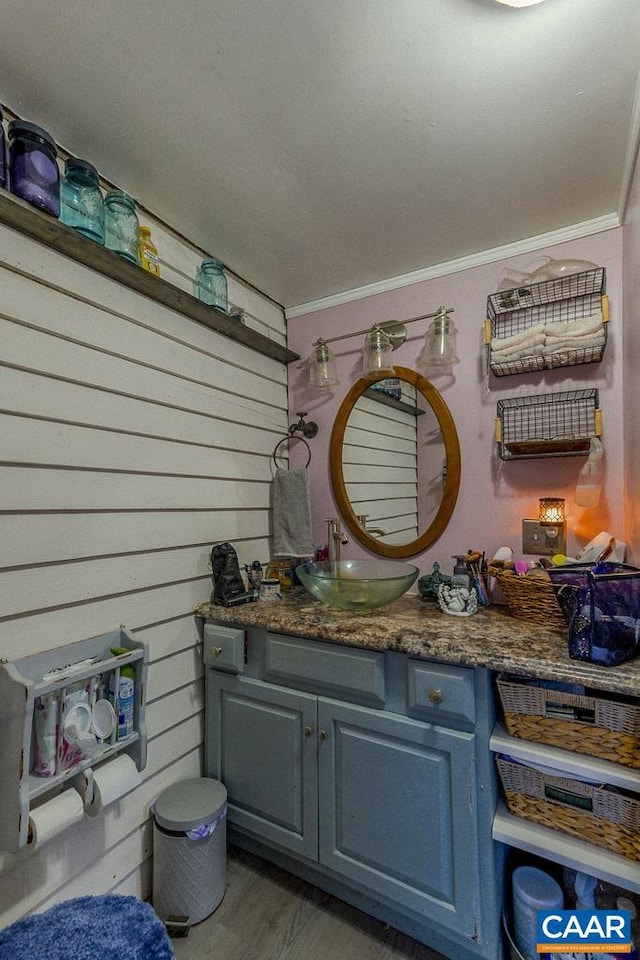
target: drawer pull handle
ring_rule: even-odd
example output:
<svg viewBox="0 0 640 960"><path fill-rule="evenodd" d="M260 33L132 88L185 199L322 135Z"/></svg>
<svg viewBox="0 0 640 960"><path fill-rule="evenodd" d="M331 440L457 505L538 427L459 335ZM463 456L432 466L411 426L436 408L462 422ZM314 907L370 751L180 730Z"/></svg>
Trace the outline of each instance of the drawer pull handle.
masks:
<svg viewBox="0 0 640 960"><path fill-rule="evenodd" d="M214 658L218 656L223 652L223 648L220 646L212 646L211 649L211 654Z"/></svg>
<svg viewBox="0 0 640 960"><path fill-rule="evenodd" d="M443 698L441 690L437 689L433 689L429 691L428 696L429 699L432 703L437 704L441 703Z"/></svg>
<svg viewBox="0 0 640 960"><path fill-rule="evenodd" d="M318 736L321 741L323 741L327 739L327 734L325 730L321 728L318 733Z"/></svg>
<svg viewBox="0 0 640 960"><path fill-rule="evenodd" d="M305 737L309 737L312 733L312 729L310 725L305 725L303 728L303 733Z"/></svg>

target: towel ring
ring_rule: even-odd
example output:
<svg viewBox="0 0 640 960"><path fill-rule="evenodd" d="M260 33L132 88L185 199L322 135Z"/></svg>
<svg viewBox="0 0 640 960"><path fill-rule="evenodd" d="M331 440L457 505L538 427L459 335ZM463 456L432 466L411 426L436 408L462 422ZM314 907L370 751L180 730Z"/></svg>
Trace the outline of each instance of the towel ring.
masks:
<svg viewBox="0 0 640 960"><path fill-rule="evenodd" d="M292 434L286 436L277 443L273 453L273 460L276 467L278 467L276 456L278 448L284 443L295 439L301 441L307 449L308 453L307 461L305 465L305 469L308 467L311 459L311 449L305 438L301 436L296 436Z"/></svg>

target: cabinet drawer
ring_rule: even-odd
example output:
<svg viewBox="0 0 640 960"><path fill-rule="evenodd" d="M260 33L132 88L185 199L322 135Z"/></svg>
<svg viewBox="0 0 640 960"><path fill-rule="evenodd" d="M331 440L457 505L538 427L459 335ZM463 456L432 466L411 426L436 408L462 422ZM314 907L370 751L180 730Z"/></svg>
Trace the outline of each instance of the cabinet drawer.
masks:
<svg viewBox="0 0 640 960"><path fill-rule="evenodd" d="M205 665L211 668L234 674L242 673L244 669L245 639L245 631L240 629L224 627L214 624L206 623L204 629L204 636L203 657Z"/></svg>
<svg viewBox="0 0 640 960"><path fill-rule="evenodd" d="M266 641L266 667L265 680L316 688L324 692L329 692L370 704L384 705L386 697L384 654L371 651L356 650L332 644L267 634Z"/></svg>
<svg viewBox="0 0 640 960"><path fill-rule="evenodd" d="M474 677L471 669L436 664L415 660L407 660L408 678L408 705L410 713L428 717L435 722L455 719L473 723L475 719Z"/></svg>

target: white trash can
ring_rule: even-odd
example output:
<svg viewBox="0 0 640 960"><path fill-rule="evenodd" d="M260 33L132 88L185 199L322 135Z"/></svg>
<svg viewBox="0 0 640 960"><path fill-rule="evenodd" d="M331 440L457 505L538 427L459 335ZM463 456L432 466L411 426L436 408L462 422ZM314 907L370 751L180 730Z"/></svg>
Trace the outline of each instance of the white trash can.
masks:
<svg viewBox="0 0 640 960"><path fill-rule="evenodd" d="M169 931L187 933L189 927L200 922L213 913L223 899L226 880L226 834L227 790L219 781L206 778L195 778L178 782L165 789L157 798L151 809L154 819L153 840L153 881L152 902L156 912Z"/></svg>

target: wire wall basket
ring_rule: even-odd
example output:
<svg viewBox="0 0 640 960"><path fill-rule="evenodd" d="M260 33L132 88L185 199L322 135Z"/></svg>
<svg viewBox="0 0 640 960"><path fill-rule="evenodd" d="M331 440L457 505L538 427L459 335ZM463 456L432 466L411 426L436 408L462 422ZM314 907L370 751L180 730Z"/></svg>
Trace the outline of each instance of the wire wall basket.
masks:
<svg viewBox="0 0 640 960"><path fill-rule="evenodd" d="M558 456L588 455L591 439L602 434L602 415L598 405L598 391L593 388L559 393L504 399L497 402L496 439L501 459L506 460Z"/></svg>
<svg viewBox="0 0 640 960"><path fill-rule="evenodd" d="M484 336L488 352L490 370L496 376L533 372L559 367L596 362L602 359L607 341L609 306L606 294L606 272L604 268L598 268L565 277L497 292L488 297Z"/></svg>

